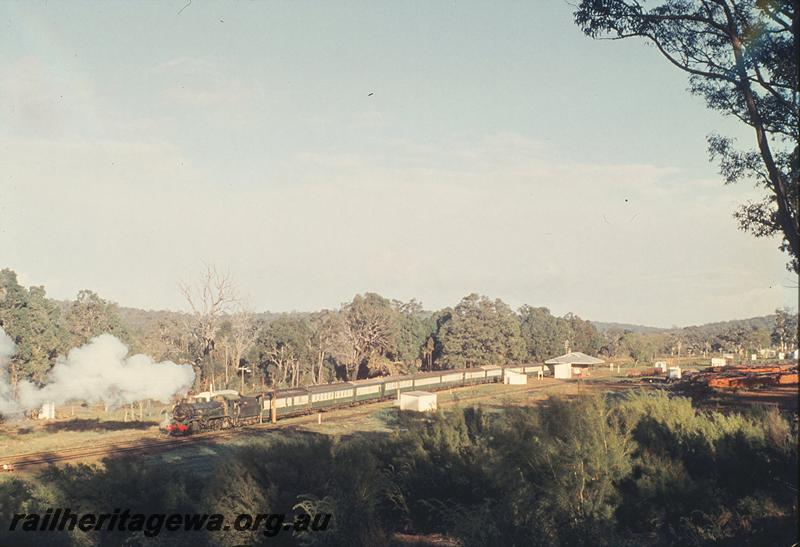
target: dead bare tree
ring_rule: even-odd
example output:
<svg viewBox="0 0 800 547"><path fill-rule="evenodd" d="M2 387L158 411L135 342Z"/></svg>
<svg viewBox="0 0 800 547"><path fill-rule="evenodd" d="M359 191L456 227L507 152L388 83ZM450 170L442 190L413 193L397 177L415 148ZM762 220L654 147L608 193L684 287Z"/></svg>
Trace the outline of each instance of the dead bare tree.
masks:
<svg viewBox="0 0 800 547"><path fill-rule="evenodd" d="M235 290L230 273L221 273L213 266L207 264L198 284L194 286L181 282L178 286L192 311L187 327L196 344L196 351L195 368L200 382L202 373L200 362L206 362L211 366L218 328L222 317L236 301Z"/></svg>

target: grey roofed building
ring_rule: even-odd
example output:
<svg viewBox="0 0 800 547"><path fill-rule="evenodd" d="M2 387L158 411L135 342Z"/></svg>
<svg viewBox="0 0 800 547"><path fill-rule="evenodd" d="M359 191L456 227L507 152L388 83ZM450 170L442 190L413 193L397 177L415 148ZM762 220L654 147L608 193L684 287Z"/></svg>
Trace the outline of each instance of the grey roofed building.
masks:
<svg viewBox="0 0 800 547"><path fill-rule="evenodd" d="M545 361L545 364L551 365L558 364L581 365L592 365L601 364L605 362L604 360L587 355L581 352L571 352L564 355Z"/></svg>

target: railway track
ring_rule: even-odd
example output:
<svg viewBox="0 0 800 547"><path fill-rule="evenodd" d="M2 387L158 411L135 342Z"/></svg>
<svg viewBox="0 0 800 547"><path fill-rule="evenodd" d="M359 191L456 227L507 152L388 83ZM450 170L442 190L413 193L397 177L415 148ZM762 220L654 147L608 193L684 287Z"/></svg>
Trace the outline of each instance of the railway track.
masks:
<svg viewBox="0 0 800 547"><path fill-rule="evenodd" d="M45 465L78 461L87 462L109 456L146 452L157 452L174 449L189 444L213 443L228 438L238 436L245 432L264 434L276 429L288 429L318 421L315 413L281 419L277 424L268 423L246 426L230 430L206 432L184 437L154 438L141 438L129 441L101 443L96 443L89 447L78 447L62 449L58 451L43 451L11 455L2 459L0 463L13 465L16 470L26 470ZM466 402L476 402L483 399L514 396L522 393L540 391L555 387L572 385L559 380L545 379L520 387L507 387L501 391L493 391L489 393L462 393L471 390L475 390L476 386L463 386L438 392L451 394L450 400L440 402L440 406L450 406ZM386 400L375 403L367 403L344 408L332 409L322 413L326 415L325 423L334 423L344 421L375 412L377 408L389 408L393 406L393 401ZM591 388L618 389L623 386L604 383L598 383ZM588 387L590 382L582 385Z"/></svg>

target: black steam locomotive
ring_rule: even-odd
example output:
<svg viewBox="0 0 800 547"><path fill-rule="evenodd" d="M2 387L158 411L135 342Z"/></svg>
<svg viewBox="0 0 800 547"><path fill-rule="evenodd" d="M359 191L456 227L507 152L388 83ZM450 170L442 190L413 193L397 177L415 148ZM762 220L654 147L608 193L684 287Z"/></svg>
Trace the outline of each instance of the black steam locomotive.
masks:
<svg viewBox="0 0 800 547"><path fill-rule="evenodd" d="M173 407L171 420L165 427L167 432L174 435L190 434L204 431L221 430L251 424L259 423L261 419L261 395L246 397L233 390L226 390L217 392L203 393L181 401Z"/></svg>

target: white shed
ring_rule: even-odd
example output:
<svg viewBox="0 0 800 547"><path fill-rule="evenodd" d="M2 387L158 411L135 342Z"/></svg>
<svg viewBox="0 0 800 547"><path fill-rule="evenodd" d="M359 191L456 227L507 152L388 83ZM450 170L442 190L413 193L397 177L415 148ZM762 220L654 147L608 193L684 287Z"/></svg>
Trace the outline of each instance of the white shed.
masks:
<svg viewBox="0 0 800 547"><path fill-rule="evenodd" d="M528 376L523 372L518 372L506 369L504 375L504 384L517 385L523 385L527 384L527 380Z"/></svg>
<svg viewBox="0 0 800 547"><path fill-rule="evenodd" d="M554 378L560 378L564 379L572 377L572 369L573 365L584 366L603 364L603 360L590 356L580 352L572 352L546 361L545 364L549 366L552 372Z"/></svg>
<svg viewBox="0 0 800 547"><path fill-rule="evenodd" d="M55 419L55 402L50 401L43 403L43 404L38 414L37 418L41 420L50 420Z"/></svg>
<svg viewBox="0 0 800 547"><path fill-rule="evenodd" d="M681 368L679 367L669 367L668 372L668 379L680 379L681 377Z"/></svg>
<svg viewBox="0 0 800 547"><path fill-rule="evenodd" d="M433 411L437 410L437 396L435 393L420 391L411 391L400 394L400 410L409 410L418 412Z"/></svg>
<svg viewBox="0 0 800 547"><path fill-rule="evenodd" d="M725 366L726 364L726 360L727 359L723 358L712 357L711 360L711 365L712 367Z"/></svg>
<svg viewBox="0 0 800 547"><path fill-rule="evenodd" d="M659 370L661 374L666 374L667 372L668 367L667 362L663 361L657 361L659 362L655 362L654 367Z"/></svg>
<svg viewBox="0 0 800 547"><path fill-rule="evenodd" d="M568 379L572 377L572 368L571 364L567 363L557 363L555 364L549 365L554 378L561 379Z"/></svg>

